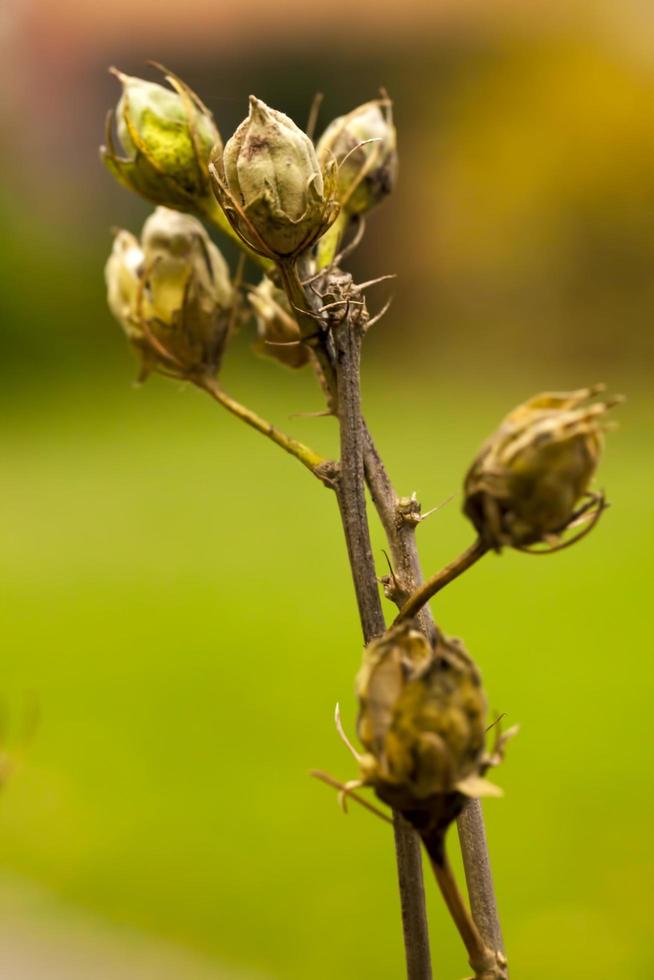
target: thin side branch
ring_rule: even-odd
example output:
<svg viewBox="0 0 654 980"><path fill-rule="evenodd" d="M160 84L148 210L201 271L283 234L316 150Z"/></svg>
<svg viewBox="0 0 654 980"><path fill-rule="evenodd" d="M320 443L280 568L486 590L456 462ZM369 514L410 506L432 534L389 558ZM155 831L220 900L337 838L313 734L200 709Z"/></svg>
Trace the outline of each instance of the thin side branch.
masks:
<svg viewBox="0 0 654 980"><path fill-rule="evenodd" d="M217 402L242 421L268 438L298 460L326 485L334 487L329 477L329 461L302 443L283 432L245 406L236 401L223 391L215 379L207 377L195 381L198 387L202 388Z"/></svg>
<svg viewBox="0 0 654 980"><path fill-rule="evenodd" d="M426 604L435 595L478 561L488 551L488 547L479 538L471 545L464 552L421 585L404 604L395 620L395 624L414 617Z"/></svg>
<svg viewBox="0 0 654 980"><path fill-rule="evenodd" d="M476 924L471 917L461 895L447 857L444 855L441 861L431 860L433 870L445 903L456 925L468 954L470 965L474 971L474 980L504 980L508 975L506 971L506 962L502 952L490 948L485 941Z"/></svg>

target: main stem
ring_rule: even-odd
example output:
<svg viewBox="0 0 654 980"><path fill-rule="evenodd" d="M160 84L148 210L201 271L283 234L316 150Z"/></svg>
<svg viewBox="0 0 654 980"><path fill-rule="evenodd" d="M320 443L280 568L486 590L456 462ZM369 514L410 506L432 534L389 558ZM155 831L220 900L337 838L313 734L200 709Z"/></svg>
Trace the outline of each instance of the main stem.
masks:
<svg viewBox="0 0 654 980"><path fill-rule="evenodd" d="M361 473L361 458L366 481L388 539L396 572L407 598L421 585L423 579L415 535L415 515L403 509L361 414L360 397L360 337L352 333L350 320L340 331L339 368L337 372L319 341L314 348L341 424L342 460L350 460L357 471L346 475L358 492L357 520L362 520L366 528L365 497ZM457 821L472 916L485 942L494 949L504 950L481 807L479 800L469 800ZM424 915L424 959L429 965L429 958L419 842L412 830L411 844L407 852L398 841L396 829L396 846L405 929L405 944L409 958L406 919L408 915ZM279 266L283 283L303 334L308 337L317 332L315 322L303 312L315 304L302 286L295 262ZM348 540L352 522L350 518L344 525L359 607L363 615L369 616L372 610L370 585L375 573L371 557L365 556L365 563L353 562L353 544ZM438 630L426 603L417 613L418 622L427 636L434 636ZM405 906L405 897L410 894L412 880L418 882L422 897ZM354 346L349 352L343 349L347 330ZM350 452L343 443L343 437L354 439L356 444ZM355 416L360 424L344 426L342 420ZM340 405L342 397L353 399L353 404ZM381 602L376 592L376 601L382 622ZM341 491L339 502L342 516L345 509ZM409 976L427 976L431 973L409 973ZM367 583L356 584L364 573ZM365 551L370 552L369 537ZM396 828L401 818L395 818Z"/></svg>
<svg viewBox="0 0 654 980"><path fill-rule="evenodd" d="M417 515L406 510L397 496L371 435L364 423L363 432L365 474L372 498L384 527L400 584L408 596L416 592L423 580L415 533ZM491 868L481 803L476 799L470 799L456 821L472 915L484 941L490 948L504 952L504 947ZM429 607L426 603L417 614L420 626L429 636L438 631Z"/></svg>
<svg viewBox="0 0 654 980"><path fill-rule="evenodd" d="M348 319L335 333L337 360L337 396L340 437L341 463L337 493L365 643L384 632L385 625L372 553L366 510L363 453L364 447L360 400L360 354L361 338L358 328ZM394 812L393 821L408 980L431 980L432 976L419 837L399 813Z"/></svg>

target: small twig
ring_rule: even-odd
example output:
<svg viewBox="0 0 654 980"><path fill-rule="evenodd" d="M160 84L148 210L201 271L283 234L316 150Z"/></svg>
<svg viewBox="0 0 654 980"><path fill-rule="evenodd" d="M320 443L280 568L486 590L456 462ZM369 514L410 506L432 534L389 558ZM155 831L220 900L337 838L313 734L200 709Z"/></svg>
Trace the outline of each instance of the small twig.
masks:
<svg viewBox="0 0 654 980"><path fill-rule="evenodd" d="M477 926L471 917L460 893L457 883L445 853L440 861L431 859L431 864L443 898L461 937L469 957L469 962L475 974L475 978L483 978L483 980L502 980L507 976L504 958L500 951L490 948L486 943Z"/></svg>
<svg viewBox="0 0 654 980"><path fill-rule="evenodd" d="M393 820L381 810L353 791L349 791L347 795L349 799L353 800L361 806L381 819L386 823L393 824ZM340 791L344 791L345 785L325 772L318 770L310 770L310 775L331 787Z"/></svg>
<svg viewBox="0 0 654 980"><path fill-rule="evenodd" d="M217 402L248 425L264 435L297 459L327 486L334 487L327 475L328 461L307 446L278 429L249 409L233 399L223 391L216 380L210 377L202 377L193 380L195 384L206 392Z"/></svg>
<svg viewBox="0 0 654 980"><path fill-rule="evenodd" d="M478 538L469 548L425 582L416 590L402 607L396 619L395 624L415 616L430 599L474 564L487 553L488 547Z"/></svg>

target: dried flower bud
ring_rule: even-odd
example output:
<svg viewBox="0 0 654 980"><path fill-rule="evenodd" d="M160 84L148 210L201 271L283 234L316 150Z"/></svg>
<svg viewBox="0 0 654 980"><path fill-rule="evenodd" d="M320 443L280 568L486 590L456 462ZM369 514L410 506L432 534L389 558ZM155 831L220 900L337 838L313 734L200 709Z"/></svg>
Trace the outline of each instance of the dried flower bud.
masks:
<svg viewBox="0 0 654 980"><path fill-rule="evenodd" d="M595 504L595 515L601 513L603 499L588 492L603 445L603 416L619 399L582 404L604 389L599 386L566 393L543 393L520 405L505 418L497 431L484 445L466 476L464 511L475 526L484 543L498 550L505 545L521 548L543 541L556 547L561 534L576 523L581 515ZM580 509L579 504L584 497L587 502Z"/></svg>
<svg viewBox="0 0 654 980"><path fill-rule="evenodd" d="M116 126L118 137L125 155L121 157L115 148L112 136L112 115L108 120L106 143L101 149L101 155L108 168L122 184L150 201L187 211L206 212L214 209L208 170L208 161L213 148L222 146L220 136L210 112L188 86L170 72L164 74L172 89L112 70L124 88L116 112Z"/></svg>
<svg viewBox="0 0 654 980"><path fill-rule="evenodd" d="M339 212L334 192L334 167L321 170L312 142L289 117L251 96L249 116L238 128L223 150L213 153L211 167L216 197L233 227L241 237L253 250L269 257L292 257L310 247L327 229Z"/></svg>
<svg viewBox="0 0 654 980"><path fill-rule="evenodd" d="M257 339L253 347L257 353L271 357L290 368L302 368L310 359L309 349L301 341L301 333L299 327L292 315L290 305L284 291L276 287L268 277L263 277L258 286L249 293L250 303L255 312L257 327Z"/></svg>
<svg viewBox="0 0 654 980"><path fill-rule="evenodd" d="M393 190L397 174L398 162L396 146L396 131L393 122L390 100L383 99L365 103L346 115L336 118L328 127L317 144L318 158L324 166L329 160L334 160L338 168L338 198L343 208L350 214L359 214L367 211L379 203Z"/></svg>
<svg viewBox="0 0 654 980"><path fill-rule="evenodd" d="M233 294L226 262L198 220L192 217L159 206L145 223L140 242L128 232L122 230L116 235L112 252L105 269L109 307L142 358L144 376L152 369L182 377L197 374L214 374L218 368L227 338Z"/></svg>
<svg viewBox="0 0 654 980"><path fill-rule="evenodd" d="M411 623L402 623L368 645L357 681L360 710L357 731L367 753L359 758L361 773L360 784L373 786L380 799L403 814L419 832L432 859L438 863L442 861L445 830L460 812L467 797L502 794L498 788L483 778L487 769L502 760L505 740L514 732L498 735L493 752L485 752L485 718L487 707L478 670L458 641L439 637L433 646Z"/></svg>
<svg viewBox="0 0 654 980"><path fill-rule="evenodd" d="M439 638L434 647L412 624L401 624L370 644L366 651L357 684L360 706L358 729L359 738L369 754L363 763L366 781L372 783L380 797L402 811L412 810L436 795L466 794L472 777L478 780L487 764L484 750L486 703L478 671L459 643Z"/></svg>

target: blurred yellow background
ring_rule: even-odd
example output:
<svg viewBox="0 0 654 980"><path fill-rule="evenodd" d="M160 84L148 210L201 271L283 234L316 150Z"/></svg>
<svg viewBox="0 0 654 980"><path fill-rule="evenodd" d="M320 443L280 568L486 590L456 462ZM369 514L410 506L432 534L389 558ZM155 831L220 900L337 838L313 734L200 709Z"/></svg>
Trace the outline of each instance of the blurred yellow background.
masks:
<svg viewBox="0 0 654 980"><path fill-rule="evenodd" d="M320 127L386 86L394 97L402 167L397 192L369 221L369 235L351 263L359 277L397 271L393 307L369 338L364 371L366 414L400 492L418 491L425 509L458 495L419 530L426 569L434 571L470 542L471 530L459 513L461 477L481 442L508 409L538 389L575 387L600 380L628 396L599 475L613 505L589 540L555 557L491 556L438 598L435 611L449 633L462 636L482 668L492 705L522 727L498 778L507 795L486 805L493 862L513 976L522 980L646 980L654 975L649 909L654 853L650 840L654 808L648 723L654 678L645 629L652 554L652 311L654 307L654 9L646 3L441 2L286 5L128 0L102 5L6 0L0 13L0 257L2 478L0 482L0 554L3 738L16 766L0 798L0 973L12 980L212 980L401 977L399 913L390 840L385 826L362 811L343 818L328 790L306 775L315 766L349 779L354 765L335 734L331 716L339 699L348 731L354 726L353 677L361 656L356 611L334 503L296 464L194 392L156 378L134 391L135 365L105 307L102 271L115 225L138 231L149 208L113 183L97 159L105 114L119 96L107 65L143 75L148 58L164 62L193 86L214 112L225 139L245 114L250 91L304 123L315 90L325 92ZM336 447L332 420L288 417L322 408L316 384L251 354L251 332L243 331L226 358L225 385L231 393L327 453ZM436 977L460 977L467 966L431 881L427 884ZM31 739L24 732L36 704L40 718ZM375 532L376 555L383 575L382 537Z"/></svg>

